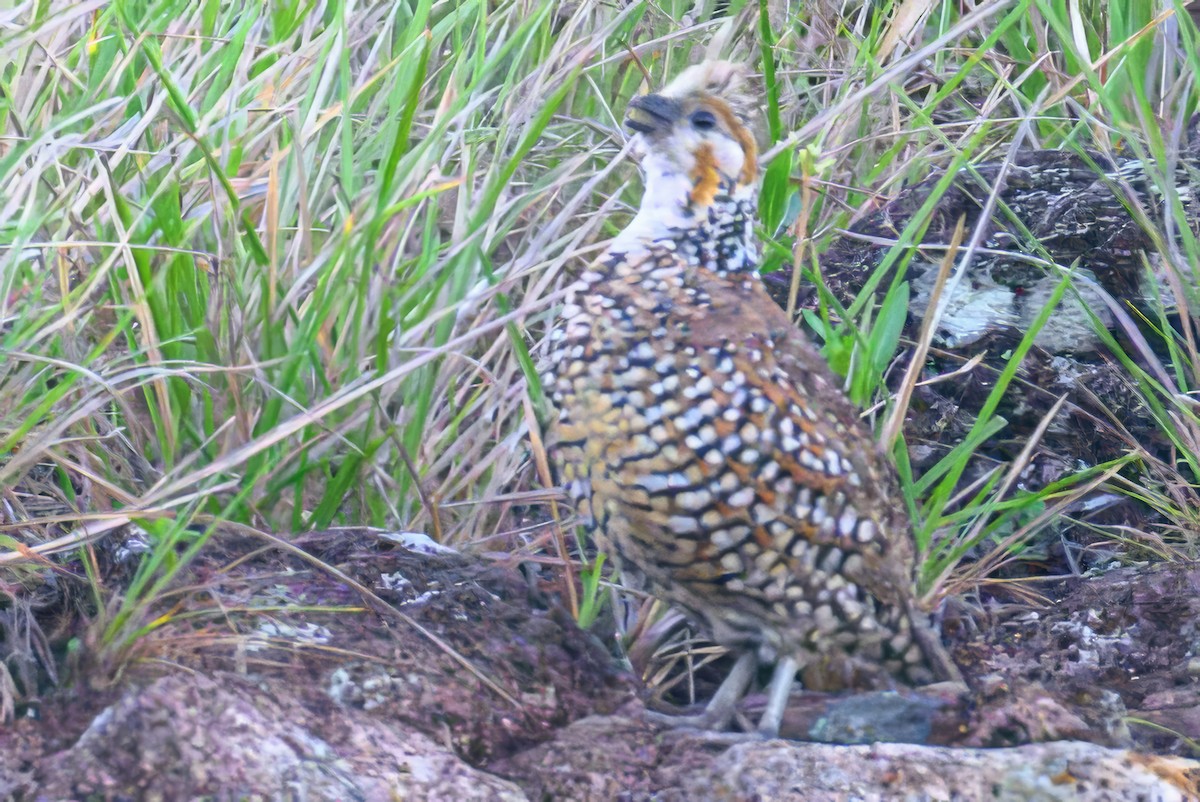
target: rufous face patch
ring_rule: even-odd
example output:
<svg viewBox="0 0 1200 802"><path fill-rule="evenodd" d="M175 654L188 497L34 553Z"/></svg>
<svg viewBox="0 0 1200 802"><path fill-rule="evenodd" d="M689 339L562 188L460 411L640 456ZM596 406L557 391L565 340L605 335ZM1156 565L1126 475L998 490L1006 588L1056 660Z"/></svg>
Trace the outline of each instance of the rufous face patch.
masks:
<svg viewBox="0 0 1200 802"><path fill-rule="evenodd" d="M725 127L739 143L745 155L743 166L738 181L744 185L751 185L757 178L757 144L753 135L747 126L738 119L726 103L714 102L709 106L722 120Z"/></svg>
<svg viewBox="0 0 1200 802"><path fill-rule="evenodd" d="M720 181L718 165L712 147L707 144L702 144L695 153L695 164L691 172L694 187L689 194L691 202L698 206L707 206L712 204L716 196Z"/></svg>

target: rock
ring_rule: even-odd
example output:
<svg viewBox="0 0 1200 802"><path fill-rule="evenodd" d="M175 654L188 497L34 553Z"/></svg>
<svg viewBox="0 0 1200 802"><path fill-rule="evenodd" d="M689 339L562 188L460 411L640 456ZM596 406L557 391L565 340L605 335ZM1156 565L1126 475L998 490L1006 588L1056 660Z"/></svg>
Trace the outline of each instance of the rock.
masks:
<svg viewBox="0 0 1200 802"><path fill-rule="evenodd" d="M495 771L518 780L532 799L595 800L648 799L656 788L652 778L661 756L659 729L635 716L593 716L574 722L554 739L496 764Z"/></svg>
<svg viewBox="0 0 1200 802"><path fill-rule="evenodd" d="M1163 802L1194 800L1200 792L1200 762L1178 757L1157 757L1073 740L1001 749L974 749L895 744L845 746L772 740L681 730L658 731L629 716L591 716L563 729L556 738L494 767L520 783L532 799L657 800L664 802L770 800L996 800L1012 802L1052 802L1056 800L1153 800Z"/></svg>
<svg viewBox="0 0 1200 802"><path fill-rule="evenodd" d="M239 682L176 674L126 692L117 702L103 709L75 744L41 764L39 791L47 798L134 798L144 800L172 800L211 795L219 798L378 799L433 800L458 799L523 800L527 797L513 784L470 767L451 751L422 734L362 717L353 718L329 710L314 720L290 699L279 699Z"/></svg>
<svg viewBox="0 0 1200 802"><path fill-rule="evenodd" d="M1200 736L1200 689L1193 687L1180 687L1149 694L1142 700L1141 708L1130 711L1130 717L1136 720L1144 720L1160 728L1163 733L1177 735L1181 739L1187 737L1192 739L1193 745Z"/></svg>
<svg viewBox="0 0 1200 802"><path fill-rule="evenodd" d="M972 636L960 625L956 657L969 668L970 692L935 686L880 694L793 693L784 732L840 740L925 738L939 747L891 744L840 746L662 729L645 721L627 676L602 646L556 609L552 583L465 555L418 554L341 533L321 542L321 556L393 604L422 629L391 616L349 612L358 596L338 580L267 554L240 564L243 574L208 572L203 595L187 599L189 611L211 612L211 597L221 599L221 633L232 627L238 638L215 637L182 617L141 640L139 656L116 673L97 660L75 663L77 693L50 693L0 730L0 799L172 799L189 798L380 800L522 800L1125 799L1140 791L1147 800L1200 799L1200 763L1191 760L1200 711L1200 679L1189 666L1197 653L1200 571L1186 564L1120 570L1055 586L1055 605L1036 613L1014 606ZM1031 739L1074 739L1025 747Z"/></svg>
<svg viewBox="0 0 1200 802"><path fill-rule="evenodd" d="M910 694L905 696L895 692L872 692L855 695L829 705L827 713L816 722L809 733L813 740L824 743L853 744L871 743L878 740L918 744L927 742L933 729L933 718L938 708L934 701Z"/></svg>
<svg viewBox="0 0 1200 802"><path fill-rule="evenodd" d="M1200 794L1200 763L1183 758L1147 756L1081 742L1059 742L995 750L958 749L897 744L865 746L838 746L771 741L736 744L706 765L689 764L687 772L664 771L663 789L656 798L668 802L689 800L806 799L844 799L997 800L1001 802L1027 802L1149 800L1184 802Z"/></svg>

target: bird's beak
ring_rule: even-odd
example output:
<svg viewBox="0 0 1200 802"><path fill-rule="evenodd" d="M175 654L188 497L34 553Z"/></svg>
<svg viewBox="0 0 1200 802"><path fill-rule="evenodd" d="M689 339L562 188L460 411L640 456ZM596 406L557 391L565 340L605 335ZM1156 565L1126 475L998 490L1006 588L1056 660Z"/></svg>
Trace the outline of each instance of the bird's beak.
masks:
<svg viewBox="0 0 1200 802"><path fill-rule="evenodd" d="M633 131L644 134L666 131L674 125L681 115L681 106L678 101L656 94L647 94L632 98L628 108L625 123Z"/></svg>

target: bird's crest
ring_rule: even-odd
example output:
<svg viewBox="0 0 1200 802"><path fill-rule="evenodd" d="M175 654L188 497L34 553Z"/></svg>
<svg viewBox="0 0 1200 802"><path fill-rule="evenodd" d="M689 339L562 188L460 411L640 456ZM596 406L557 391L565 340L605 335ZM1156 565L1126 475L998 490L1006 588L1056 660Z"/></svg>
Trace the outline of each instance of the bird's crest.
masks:
<svg viewBox="0 0 1200 802"><path fill-rule="evenodd" d="M723 102L740 122L751 129L757 124L758 105L751 88L751 79L749 69L741 64L720 60L710 60L688 67L658 93L668 98L679 99L705 95Z"/></svg>

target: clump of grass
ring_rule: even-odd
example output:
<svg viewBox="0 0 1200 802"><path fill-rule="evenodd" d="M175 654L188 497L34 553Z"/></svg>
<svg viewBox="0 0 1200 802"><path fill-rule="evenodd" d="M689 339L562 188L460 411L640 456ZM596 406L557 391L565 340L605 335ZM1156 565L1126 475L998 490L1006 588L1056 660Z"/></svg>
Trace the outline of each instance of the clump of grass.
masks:
<svg viewBox="0 0 1200 802"><path fill-rule="evenodd" d="M634 196L611 168L623 144L615 111L642 83L627 45L636 42L645 60L683 62L659 35L679 28L680 9L487 3L256 4L233 6L191 1L96 6L29 2L14 8L0 34L0 187L0 483L5 489L6 570L49 571L48 557L79 555L90 571L99 542L132 523L144 529L150 547L126 587L112 588L93 571L90 608L102 618L100 646L119 654L146 632L155 601L224 524L286 533L349 523L430 531L446 543L496 542L512 550L537 539L521 529L521 506L541 501L529 469L531 347L555 303L563 277L612 231Z"/></svg>
<svg viewBox="0 0 1200 802"><path fill-rule="evenodd" d="M834 232L874 205L873 192L892 193L901 185L924 179L935 164L945 177L848 310L826 295L819 314L805 314L856 401L866 406L879 397L897 345L908 292L902 271L950 177L979 160L1001 161L1011 146L1097 148L1142 158L1166 202L1168 231L1134 207L1156 244L1172 286L1184 300L1170 323L1165 308L1156 324L1163 340L1155 345L1124 330L1141 348L1130 354L1105 330L1099 332L1174 447L1174 492L1195 483L1193 409L1185 394L1194 380L1189 299L1194 298L1195 239L1173 173L1180 138L1195 102L1195 30L1180 4L1167 9L1114 9L1032 0L983 6L967 15L946 2L906 3L892 14L868 12L846 17L825 48L776 50L773 74L808 76L809 106L823 110L805 125L792 117L782 127L796 132L769 152L782 162L794 162L799 145L808 149L807 169L766 175L770 230L777 234L776 260L790 263L820 287L819 254ZM1019 545L1098 487L1121 490L1117 477L1141 477L1162 488L1163 455L1147 453L1147 444L1130 443L1129 455L1110 464L1090 466L1035 492L1019 490L1018 476L1049 416L1015 463L973 488L962 485L976 454L1007 423L996 414L1039 328L1054 311L1050 306L1006 361L965 440L919 476L909 472L905 445L895 450L925 557L922 584L942 593L964 557L990 542L995 546L986 559L973 563L952 587L975 582L1019 551ZM887 410L887 442L897 440L905 410L904 402ZM1176 534L1191 525L1164 505L1156 506ZM911 365L897 399L905 400L922 374ZM920 369L930 331L912 358ZM1051 301L1074 291L1065 277ZM966 231L959 247L972 250L974 232Z"/></svg>
<svg viewBox="0 0 1200 802"><path fill-rule="evenodd" d="M449 544L513 551L548 548L560 563L573 560L562 539L545 533L554 495L537 432L542 399L534 367L562 286L626 220L638 196L619 125L625 103L647 82L656 85L708 51L762 66L769 138L762 208L768 270L786 263L812 270L829 238L878 196L926 175L932 162L957 170L1019 133L1030 144L1057 146L1083 142L1126 149L1165 166L1174 146L1155 121L1182 121L1194 104L1195 30L1150 12L1041 0L986 4L965 15L957 2L842 5L536 2L225 4L202 0L88 5L51 0L14 6L0 30L0 528L4 577L30 587L54 571L81 577L99 648L119 657L156 625L155 603L225 525L268 535L350 523L426 531ZM1101 479L1156 506L1178 531L1190 532L1200 433L1188 396L1199 366L1191 321L1196 240L1179 225L1160 239L1180 314L1156 321L1167 349L1126 356L1127 368L1177 453L1169 459L1141 452L1032 494L1015 493L1011 470L965 492L959 485L972 453L997 427L993 402L968 439L923 476L903 475L926 551L925 584L942 583L974 547L1003 531L1027 534ZM826 308L809 319L858 402L888 411L885 377L898 350L907 295L899 271L921 234L919 222L871 281L887 291L881 307ZM99 568L115 534L132 524L145 531L149 549L123 587L109 586ZM585 580L582 615L594 618L604 587L595 571ZM1155 174L1177 222L1186 211L1165 170ZM896 425L889 429L903 470L906 453Z"/></svg>

